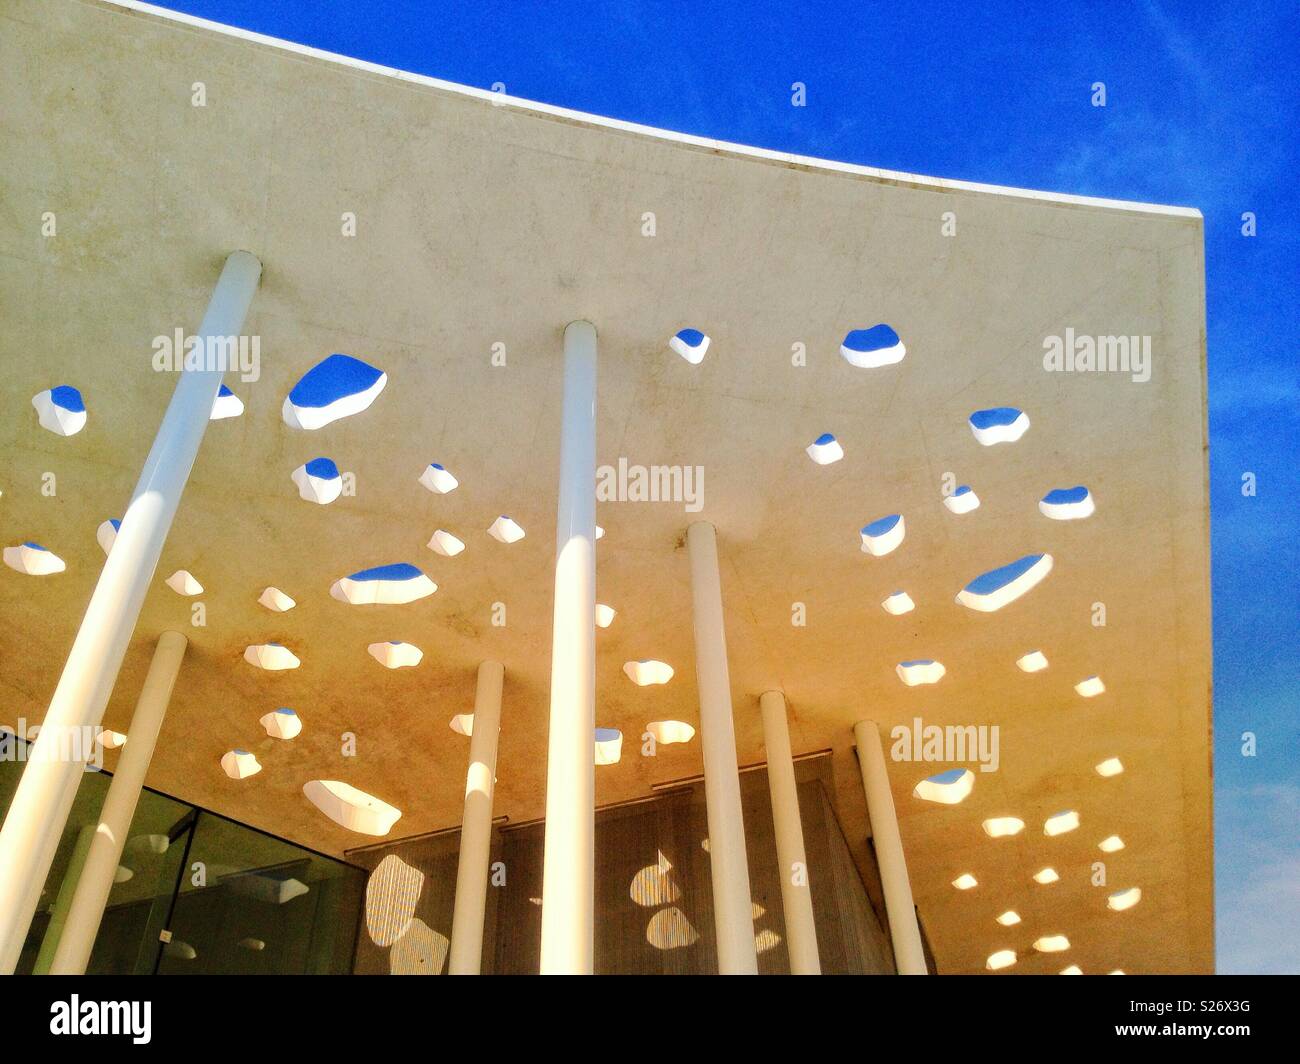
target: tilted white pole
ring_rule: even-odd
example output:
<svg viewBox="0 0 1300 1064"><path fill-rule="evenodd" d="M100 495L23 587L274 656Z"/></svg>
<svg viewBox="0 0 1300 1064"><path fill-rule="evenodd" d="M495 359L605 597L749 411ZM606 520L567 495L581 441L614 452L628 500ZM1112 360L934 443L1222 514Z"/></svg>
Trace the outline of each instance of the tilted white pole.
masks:
<svg viewBox="0 0 1300 1064"><path fill-rule="evenodd" d="M83 773L83 760L58 756L59 749L67 750L100 723L183 489L202 440L222 378L220 367L188 369L181 373L113 545L97 583L0 834L0 974L13 972ZM202 339L238 335L261 274L260 260L248 252L236 251L227 258L198 333Z"/></svg>
<svg viewBox="0 0 1300 1064"><path fill-rule="evenodd" d="M540 972L544 974L591 974L593 970L594 857L595 597L595 479L596 329L589 321L574 321L565 328L562 428L558 501L544 857Z"/></svg>
<svg viewBox="0 0 1300 1064"><path fill-rule="evenodd" d="M774 824L790 969L793 975L817 975L821 973L810 887L784 695L778 691L768 691L761 695L760 704L767 755L767 772Z"/></svg>
<svg viewBox="0 0 1300 1064"><path fill-rule="evenodd" d="M923 975L928 973L893 800L878 726L874 721L864 720L856 723L854 729L859 762L866 798L897 970L899 975Z"/></svg>
<svg viewBox="0 0 1300 1064"><path fill-rule="evenodd" d="M122 749L50 969L50 974L85 974L156 742L187 646L186 636L174 631L164 631L160 637L129 726L127 741Z"/></svg>
<svg viewBox="0 0 1300 1064"><path fill-rule="evenodd" d="M499 662L483 661L478 668L476 693L459 852L448 970L451 975L480 975L490 858L492 815L504 671Z"/></svg>
<svg viewBox="0 0 1300 1064"><path fill-rule="evenodd" d="M757 974L757 958L740 791L715 529L708 522L695 522L688 527L686 538L691 574L694 636L712 887L719 970L721 974Z"/></svg>

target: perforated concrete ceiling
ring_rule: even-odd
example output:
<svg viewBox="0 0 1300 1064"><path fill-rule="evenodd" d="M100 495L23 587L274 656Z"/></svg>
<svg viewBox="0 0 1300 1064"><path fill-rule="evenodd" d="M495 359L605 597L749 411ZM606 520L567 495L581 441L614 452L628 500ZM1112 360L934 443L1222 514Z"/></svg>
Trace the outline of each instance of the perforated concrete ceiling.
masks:
<svg viewBox="0 0 1300 1064"><path fill-rule="evenodd" d="M506 666L496 811L516 822L543 814L562 327L584 317L599 328L598 462L702 468L704 503L599 502L598 596L617 616L598 636L598 724L624 734L621 759L596 771L601 805L701 772L698 738L641 757L639 737L652 720L698 724L684 528L698 518L717 526L740 762L763 760L759 693L786 692L795 753L833 749L839 813L859 857L869 829L853 749L853 723L999 726L997 772L965 760L890 764L915 897L941 971L983 971L991 954L1014 949L1017 971L1197 971L1212 967L1209 630L1202 224L1197 212L991 189L752 151L538 107L107 3L22 0L1 10L0 360L3 546L39 543L67 565L46 576L0 568L0 706L7 723L40 721L104 558L95 531L123 511L175 380L152 369L153 338L195 328L226 253L248 248L265 266L245 331L260 338L260 379L225 378L244 412L211 423L104 722L124 732L157 634L176 627L192 641L148 779L151 786L329 853L363 840L325 817L301 793L308 779L341 779L402 811L391 838L457 824L469 741L447 724L472 708L476 663L494 657ZM354 356L388 376L367 409L313 431L290 426L281 407L302 375L334 352ZM1151 374L1044 370L1045 337L1149 336ZM405 604L356 606L329 594L340 578L393 562L415 564L438 591ZM981 573L1038 553L1053 560L1040 584L996 613L967 608L955 596ZM885 322L907 352L893 365L857 367L839 350L849 333ZM72 436L43 428L32 398L64 384L80 391L87 422ZM325 456L356 486L325 506L304 499L293 472ZM964 766L975 785L956 805L913 796L921 779ZM1000 422L970 415L1009 406L1031 425L1015 442L981 443ZM863 528L899 514L906 534L887 554L864 549ZM266 673L244 660L247 646L285 645L301 667ZM386 670L366 648L406 642L423 651L418 666ZM652 658L674 667L668 684L636 686L622 666ZM297 710L302 734L273 739L258 720L280 706ZM688 327L711 338L698 366L667 346ZM219 763L235 747L255 754L262 771L232 780ZM418 481L431 462L455 474L457 489L435 495ZM806 449L830 432L844 457L822 465ZM1019 834L993 839L981 824L1005 816L1024 821ZM487 534L501 514L526 532L509 544ZM436 529L466 544L452 557L426 547ZM181 569L204 589L188 598L163 582ZM258 603L268 586L296 600L286 613ZM1136 885L1140 904L1114 912L1106 898ZM1048 835L1048 817L1077 812L1079 827ZM1065 934L1067 952L1036 952L1034 941ZM915 608L893 615L881 603L900 590ZM1049 666L1029 673L1016 662L1036 650ZM957 503L956 486L971 486L980 506Z"/></svg>

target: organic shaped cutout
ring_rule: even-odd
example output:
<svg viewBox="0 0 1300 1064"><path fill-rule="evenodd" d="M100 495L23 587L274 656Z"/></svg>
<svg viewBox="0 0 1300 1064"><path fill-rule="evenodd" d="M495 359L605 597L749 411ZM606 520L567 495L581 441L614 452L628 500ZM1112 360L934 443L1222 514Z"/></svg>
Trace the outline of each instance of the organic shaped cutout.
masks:
<svg viewBox="0 0 1300 1064"><path fill-rule="evenodd" d="M431 595L438 587L417 567L408 563L393 563L359 571L337 581L330 588L330 597L355 605L381 605L406 604Z"/></svg>
<svg viewBox="0 0 1300 1064"><path fill-rule="evenodd" d="M1049 885L1058 881L1060 877L1052 867L1045 867L1032 876L1035 881L1041 885Z"/></svg>
<svg viewBox="0 0 1300 1064"><path fill-rule="evenodd" d="M840 460L845 456L842 447L833 435L828 432L820 436L807 447L806 451L812 460L819 465L828 465Z"/></svg>
<svg viewBox="0 0 1300 1064"><path fill-rule="evenodd" d="M218 394L214 402L210 416L210 420L221 420L240 416L244 411L244 403L223 383L219 388Z"/></svg>
<svg viewBox="0 0 1300 1064"><path fill-rule="evenodd" d="M400 811L377 798L345 783L333 780L313 780L303 785L303 793L322 813L341 826L357 833L376 836L386 835L401 815Z"/></svg>
<svg viewBox="0 0 1300 1064"><path fill-rule="evenodd" d="M997 923L1003 926L1013 926L1021 923L1021 918L1015 910L1007 910L996 918Z"/></svg>
<svg viewBox="0 0 1300 1064"><path fill-rule="evenodd" d="M473 733L473 727L474 713L454 715L449 722L449 727L455 732L464 736L471 737Z"/></svg>
<svg viewBox="0 0 1300 1064"><path fill-rule="evenodd" d="M618 763L621 758L622 734L618 729L604 728L597 727L595 731L594 757L596 765L608 765Z"/></svg>
<svg viewBox="0 0 1300 1064"><path fill-rule="evenodd" d="M359 413L367 409L384 388L387 381L386 374L362 361L344 354L334 353L310 369L293 388L282 406L282 418L289 427L310 430L319 429L339 419Z"/></svg>
<svg viewBox="0 0 1300 1064"><path fill-rule="evenodd" d="M262 940L252 937L245 937L237 942L237 946L244 949L255 952L260 952L265 949L266 943Z"/></svg>
<svg viewBox="0 0 1300 1064"><path fill-rule="evenodd" d="M896 667L896 672L904 684L910 686L927 685L937 683L946 673L946 669L940 662L928 659L900 662Z"/></svg>
<svg viewBox="0 0 1300 1064"><path fill-rule="evenodd" d="M624 664L623 671L632 681L639 686L666 684L672 678L674 671L670 665L660 661L650 659L639 661L629 661Z"/></svg>
<svg viewBox="0 0 1300 1064"><path fill-rule="evenodd" d="M598 540L602 539L605 535L605 531L602 526L596 524L595 538Z"/></svg>
<svg viewBox="0 0 1300 1064"><path fill-rule="evenodd" d="M1020 439L1030 426L1029 418L1019 409L1012 407L1000 407L975 411L969 416L969 423L976 440L985 447L1005 442L1014 442Z"/></svg>
<svg viewBox="0 0 1300 1064"><path fill-rule="evenodd" d="M1044 824L1044 834L1048 836L1055 836L1075 830L1079 827L1080 821L1078 813L1072 810L1057 813L1047 818Z"/></svg>
<svg viewBox="0 0 1300 1064"><path fill-rule="evenodd" d="M1110 853L1117 852L1125 848L1122 838L1117 835L1111 835L1101 841L1098 845L1098 849L1106 853Z"/></svg>
<svg viewBox="0 0 1300 1064"><path fill-rule="evenodd" d="M120 519L107 519L98 526L96 533L96 540L107 557L114 544L121 525Z"/></svg>
<svg viewBox="0 0 1300 1064"><path fill-rule="evenodd" d="M322 505L328 505L340 497L342 490L342 478L337 466L330 458L318 457L295 469L291 475L292 480L298 488L300 497L304 500Z"/></svg>
<svg viewBox="0 0 1300 1064"><path fill-rule="evenodd" d="M1037 650L1028 653L1016 660L1016 664L1023 672L1030 673L1039 672L1048 667L1048 660L1042 652Z"/></svg>
<svg viewBox="0 0 1300 1064"><path fill-rule="evenodd" d="M302 727L301 719L293 709L284 706L262 716L259 721L269 737L285 740L291 740L301 733Z"/></svg>
<svg viewBox="0 0 1300 1064"><path fill-rule="evenodd" d="M506 544L513 543L525 537L525 532L514 520L505 515L500 515L488 529L488 533L500 542Z"/></svg>
<svg viewBox="0 0 1300 1064"><path fill-rule="evenodd" d="M101 729L97 736L96 740L103 749L116 749L121 747L127 742L128 736L118 732L107 729Z"/></svg>
<svg viewBox="0 0 1300 1064"><path fill-rule="evenodd" d="M365 925L372 942L382 948L390 947L408 932L413 920L426 878L423 872L405 862L395 854L387 854L367 878L365 904Z"/></svg>
<svg viewBox="0 0 1300 1064"><path fill-rule="evenodd" d="M693 365L697 365L701 363L710 345L710 338L701 331L691 328L681 330L672 337L668 343L669 348Z"/></svg>
<svg viewBox="0 0 1300 1064"><path fill-rule="evenodd" d="M980 506L980 501L977 495L969 485L961 485L956 488L954 492L943 499L944 506L951 512L960 515L973 511Z"/></svg>
<svg viewBox="0 0 1300 1064"><path fill-rule="evenodd" d="M57 574L66 571L66 566L62 559L41 545L32 541L28 541L16 546L3 548L3 561L8 567L26 575L41 576Z"/></svg>
<svg viewBox="0 0 1300 1064"><path fill-rule="evenodd" d="M1107 900L1107 907L1114 911L1124 911L1133 907L1140 901L1142 894L1141 889L1135 886L1111 893Z"/></svg>
<svg viewBox="0 0 1300 1064"><path fill-rule="evenodd" d="M1116 969L1108 972L1107 975L1116 975L1121 976L1127 974L1121 969Z"/></svg>
<svg viewBox="0 0 1300 1064"><path fill-rule="evenodd" d="M417 917L412 920L411 927L393 947L390 953L390 972L394 975L438 975L442 973L449 949L449 938L427 926L422 920Z"/></svg>
<svg viewBox="0 0 1300 1064"><path fill-rule="evenodd" d="M192 597L203 593L203 587L188 570L181 569L176 571L165 581L166 585L178 594L188 597Z"/></svg>
<svg viewBox="0 0 1300 1064"><path fill-rule="evenodd" d="M978 882L974 876L969 873L963 873L952 881L952 886L961 891L972 889L978 885Z"/></svg>
<svg viewBox="0 0 1300 1064"><path fill-rule="evenodd" d="M598 603L595 608L595 622L597 627L605 629L610 627L617 615L616 611L611 607L607 605Z"/></svg>
<svg viewBox="0 0 1300 1064"><path fill-rule="evenodd" d="M657 745L670 745L689 742L696 734L694 727L687 723L675 720L652 721L646 725L646 729L654 738Z"/></svg>
<svg viewBox="0 0 1300 1064"><path fill-rule="evenodd" d="M1075 685L1074 689L1081 697L1088 698L1095 697L1105 692L1106 688L1099 676L1094 676L1089 677Z"/></svg>
<svg viewBox="0 0 1300 1064"><path fill-rule="evenodd" d="M1094 500L1085 486L1080 485L1069 489L1055 489L1047 493L1038 504L1041 512L1050 519L1063 521L1087 518L1095 512Z"/></svg>
<svg viewBox="0 0 1300 1064"><path fill-rule="evenodd" d="M37 412L39 424L44 428L58 435L67 437L74 435L83 429L87 421L87 412L80 393L76 388L64 384L36 394L31 402Z"/></svg>
<svg viewBox="0 0 1300 1064"><path fill-rule="evenodd" d="M957 594L956 601L978 612L994 612L1017 600L1043 580L1053 567L1053 559L1049 553L1027 555L1009 564L982 574L973 580Z"/></svg>
<svg viewBox="0 0 1300 1064"><path fill-rule="evenodd" d="M1017 960L1017 956L1014 950L1007 949L997 951L989 956L986 961L986 969L994 971L1009 967L1015 964Z"/></svg>
<svg viewBox="0 0 1300 1064"><path fill-rule="evenodd" d="M449 532L439 529L434 532L427 545L429 549L444 557L453 557L461 553L465 548L465 543Z"/></svg>
<svg viewBox="0 0 1300 1064"><path fill-rule="evenodd" d="M629 895L636 904L645 907L656 907L676 902L681 896L681 891L669 875L673 867L661 852L657 850L657 860L655 864L645 866L636 873L629 887Z"/></svg>
<svg viewBox="0 0 1300 1064"><path fill-rule="evenodd" d="M243 749L232 749L224 754L221 759L221 766L230 779L240 780L250 777L261 771L262 767L254 754Z"/></svg>
<svg viewBox="0 0 1300 1064"><path fill-rule="evenodd" d="M647 925L646 939L655 949L668 950L692 946L699 939L699 935L681 910L674 906L656 911Z"/></svg>
<svg viewBox="0 0 1300 1064"><path fill-rule="evenodd" d="M397 641L371 643L366 650L385 668L394 669L417 666L423 657L423 652L417 647L408 643Z"/></svg>
<svg viewBox="0 0 1300 1064"><path fill-rule="evenodd" d="M905 523L902 515L894 514L879 519L868 524L861 529L861 549L865 552L877 557L889 554L901 544L905 536Z"/></svg>
<svg viewBox="0 0 1300 1064"><path fill-rule="evenodd" d="M913 795L920 799L941 804L952 805L959 803L969 796L974 787L975 775L968 769L956 768L931 776L919 782L914 789Z"/></svg>
<svg viewBox="0 0 1300 1064"><path fill-rule="evenodd" d="M1076 965L1071 965L1066 968L1061 970L1060 975L1083 975L1082 970Z"/></svg>
<svg viewBox="0 0 1300 1064"><path fill-rule="evenodd" d="M244 652L244 659L251 664L268 671L279 671L298 668L301 663L299 658L287 648L276 642L260 645L249 645Z"/></svg>
<svg viewBox="0 0 1300 1064"><path fill-rule="evenodd" d="M902 615L914 610L915 604L909 595L904 591L898 590L888 596L881 603L882 608L887 612L893 615Z"/></svg>
<svg viewBox="0 0 1300 1064"><path fill-rule="evenodd" d="M1018 818L1009 816L989 818L983 821L982 826L986 834L991 838L1010 837L1019 834L1024 828L1024 821Z"/></svg>
<svg viewBox="0 0 1300 1064"><path fill-rule="evenodd" d="M439 463L430 463L419 476L419 482L430 491L436 494L448 494L458 486L458 480Z"/></svg>
<svg viewBox="0 0 1300 1064"><path fill-rule="evenodd" d="M866 329L855 329L848 332L841 344L840 353L849 364L859 368L875 368L898 363L905 357L906 349L895 330L886 324L881 323Z"/></svg>
<svg viewBox="0 0 1300 1064"><path fill-rule="evenodd" d="M1067 936L1059 934L1039 937L1033 944L1033 948L1038 952L1043 953L1059 952L1071 948Z"/></svg>
<svg viewBox="0 0 1300 1064"><path fill-rule="evenodd" d="M293 609L296 604L295 600L275 587L269 586L263 590L257 601L260 604L273 612L281 613Z"/></svg>
<svg viewBox="0 0 1300 1064"><path fill-rule="evenodd" d="M1123 765L1121 761L1118 757L1112 757L1101 762L1095 766L1095 770L1101 777L1108 778L1120 774L1124 771Z"/></svg>
<svg viewBox="0 0 1300 1064"><path fill-rule="evenodd" d="M113 877L113 883L118 884L126 882L132 879L135 873L131 868L119 864L115 870Z"/></svg>

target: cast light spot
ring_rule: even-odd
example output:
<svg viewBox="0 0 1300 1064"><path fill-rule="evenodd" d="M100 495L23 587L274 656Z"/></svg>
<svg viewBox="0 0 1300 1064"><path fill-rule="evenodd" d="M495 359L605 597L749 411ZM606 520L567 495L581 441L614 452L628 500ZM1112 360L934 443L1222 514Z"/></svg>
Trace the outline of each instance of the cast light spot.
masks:
<svg viewBox="0 0 1300 1064"><path fill-rule="evenodd" d="M128 738L125 734L107 729L101 729L97 736L97 741L102 748L107 749L115 749L119 748L125 744Z"/></svg>
<svg viewBox="0 0 1300 1064"><path fill-rule="evenodd" d="M310 886L284 872L255 872L222 873L221 884L235 893L274 905L282 905L310 892ZM213 871L216 866L209 866L209 871Z"/></svg>
<svg viewBox="0 0 1300 1064"><path fill-rule="evenodd" d="M969 769L955 768L924 779L917 784L913 792L915 797L928 801L950 805L959 803L969 796L973 788L975 780L974 774Z"/></svg>
<svg viewBox="0 0 1300 1064"><path fill-rule="evenodd" d="M952 886L959 890L964 891L972 889L978 885L978 882L974 876L969 873L963 873L952 881Z"/></svg>
<svg viewBox="0 0 1300 1064"><path fill-rule="evenodd" d="M44 428L58 435L67 437L74 435L83 429L87 421L87 412L80 392L75 388L65 384L41 392L32 398L32 404L38 415L39 424Z"/></svg>
<svg viewBox="0 0 1300 1064"><path fill-rule="evenodd" d="M1042 581L1052 568L1053 560L1049 553L1027 555L1009 564L982 574L973 580L957 594L956 601L978 612L994 612L1017 600Z"/></svg>
<svg viewBox="0 0 1300 1064"><path fill-rule="evenodd" d="M892 552L903 542L905 535L905 523L901 514L894 514L876 520L865 525L860 531L862 550L874 556L884 556Z"/></svg>
<svg viewBox="0 0 1300 1064"><path fill-rule="evenodd" d="M781 937L774 931L770 929L762 929L755 936L755 942L756 952L761 954L770 950L778 946L781 941Z"/></svg>
<svg viewBox="0 0 1300 1064"><path fill-rule="evenodd" d="M1124 911L1133 907L1140 901L1142 894L1141 889L1135 886L1114 892L1109 895L1107 901L1107 907L1114 911Z"/></svg>
<svg viewBox="0 0 1300 1064"><path fill-rule="evenodd" d="M408 563L393 563L362 570L336 581L330 588L331 597L354 605L395 604L406 604L434 594L438 587L417 567Z"/></svg>
<svg viewBox="0 0 1300 1064"><path fill-rule="evenodd" d="M701 363L710 345L710 338L701 331L693 328L685 328L676 333L668 342L668 347L692 365L697 365Z"/></svg>
<svg viewBox="0 0 1300 1064"><path fill-rule="evenodd" d="M833 435L829 433L824 433L805 449L809 456L818 465L828 465L840 460L845 456L842 447Z"/></svg>
<svg viewBox="0 0 1300 1064"><path fill-rule="evenodd" d="M646 725L646 731L652 735L658 745L670 745L689 742L695 735L695 728L687 723L675 720L652 721Z"/></svg>
<svg viewBox="0 0 1300 1064"><path fill-rule="evenodd" d="M1094 675L1087 678L1075 685L1074 689L1081 697L1088 698L1095 697L1105 692L1106 688L1099 676Z"/></svg>
<svg viewBox="0 0 1300 1064"><path fill-rule="evenodd" d="M647 941L655 948L661 950L669 950L691 946L699 939L699 935L681 910L673 906L654 913L647 926L646 933Z"/></svg>
<svg viewBox="0 0 1300 1064"><path fill-rule="evenodd" d="M221 420L240 416L244 411L244 404L226 385L221 384L210 415L210 420Z"/></svg>
<svg viewBox="0 0 1300 1064"><path fill-rule="evenodd" d="M134 872L131 868L119 864L114 872L113 879L114 884L118 884L126 882L130 880L134 877Z"/></svg>
<svg viewBox="0 0 1300 1064"><path fill-rule="evenodd" d="M841 355L849 364L858 368L877 368L898 363L905 357L906 349L896 331L887 324L881 323L868 328L850 330L845 336L840 348Z"/></svg>
<svg viewBox="0 0 1300 1064"><path fill-rule="evenodd" d="M115 542L121 523L120 519L107 519L98 526L96 533L96 540L107 557Z"/></svg>
<svg viewBox="0 0 1300 1064"><path fill-rule="evenodd" d="M1113 969L1106 974L1111 975L1117 975L1121 976L1127 974L1121 969Z"/></svg>
<svg viewBox="0 0 1300 1064"><path fill-rule="evenodd" d="M989 818L983 821L982 826L986 834L991 838L1009 837L1019 834L1024 828L1024 823L1022 819L1010 816Z"/></svg>
<svg viewBox="0 0 1300 1064"><path fill-rule="evenodd" d="M291 479L298 488L299 494L303 500L322 505L330 504L341 496L342 488L342 479L337 466L330 458L318 457L295 469L291 475Z"/></svg>
<svg viewBox="0 0 1300 1064"><path fill-rule="evenodd" d="M996 922L1003 926L1013 926L1021 923L1021 918L1015 910L1007 910L1001 914L996 918Z"/></svg>
<svg viewBox="0 0 1300 1064"><path fill-rule="evenodd" d="M43 546L32 541L28 541L19 545L3 549L3 561L8 567L26 575L41 576L57 574L65 571L66 566L62 559Z"/></svg>
<svg viewBox="0 0 1300 1064"><path fill-rule="evenodd" d="M301 661L292 651L277 642L259 645L247 646L243 656L249 663L268 671L279 671L299 668Z"/></svg>
<svg viewBox="0 0 1300 1064"><path fill-rule="evenodd" d="M1060 877L1052 867L1045 867L1036 873L1032 878L1041 885L1049 885L1058 881Z"/></svg>
<svg viewBox="0 0 1300 1064"><path fill-rule="evenodd" d="M397 641L375 642L368 646L368 651L380 664L389 669L417 666L423 657L423 652L417 647L409 643Z"/></svg>
<svg viewBox="0 0 1300 1064"><path fill-rule="evenodd" d="M500 515L487 530L490 536L504 544L514 543L525 537L525 532L513 519L505 515Z"/></svg>
<svg viewBox="0 0 1300 1064"><path fill-rule="evenodd" d="M961 485L943 499L944 506L954 514L963 514L971 512L979 507L980 501L977 495L969 485Z"/></svg>
<svg viewBox="0 0 1300 1064"><path fill-rule="evenodd" d="M453 557L461 553L465 548L465 543L449 532L439 529L434 532L427 545L429 549L444 557Z"/></svg>
<svg viewBox="0 0 1300 1064"><path fill-rule="evenodd" d="M988 957L986 961L986 967L988 970L995 971L1007 968L1015 964L1017 960L1017 956L1014 950L1004 949L995 952Z"/></svg>
<svg viewBox="0 0 1300 1064"><path fill-rule="evenodd" d="M1048 518L1061 521L1082 519L1091 516L1095 511L1094 501L1087 487L1081 485L1071 488L1050 490L1039 502L1039 510Z"/></svg>
<svg viewBox="0 0 1300 1064"><path fill-rule="evenodd" d="M337 420L364 411L383 390L387 382L387 374L347 354L334 353L310 369L293 388L282 406L283 421L292 428L316 430Z"/></svg>
<svg viewBox="0 0 1300 1064"><path fill-rule="evenodd" d="M1029 418L1019 408L1009 407L999 407L975 411L969 418L969 424L977 441L986 447L1005 442L1014 442L1020 439L1030 426Z"/></svg>
<svg viewBox="0 0 1300 1064"><path fill-rule="evenodd" d="M365 921L368 934L374 944L382 948L390 947L408 931L415 916L416 908L427 876L418 869L408 864L395 854L388 854L369 875L366 886Z"/></svg>
<svg viewBox="0 0 1300 1064"><path fill-rule="evenodd" d="M130 837L125 846L126 851L136 854L147 855L159 855L165 853L171 844L168 836L164 834L144 834Z"/></svg>
<svg viewBox="0 0 1300 1064"><path fill-rule="evenodd" d="M264 950L266 945L265 941L252 937L245 937L237 942L238 947L254 952L260 952Z"/></svg>
<svg viewBox="0 0 1300 1064"><path fill-rule="evenodd" d="M303 785L303 793L313 805L331 820L343 827L361 834L379 836L386 835L401 815L401 811L377 798L346 783L334 780L312 780Z"/></svg>
<svg viewBox="0 0 1300 1064"><path fill-rule="evenodd" d="M259 721L265 730L268 736L285 740L294 739L302 730L301 720L293 708L281 707L262 716Z"/></svg>
<svg viewBox="0 0 1300 1064"><path fill-rule="evenodd" d="M595 608L595 622L597 627L604 629L608 628L613 622L616 616L616 611L611 607L607 605L598 603Z"/></svg>
<svg viewBox="0 0 1300 1064"><path fill-rule="evenodd" d="M1080 821L1077 811L1070 810L1057 813L1047 818L1044 824L1044 834L1048 836L1055 836L1075 830L1079 827Z"/></svg>
<svg viewBox="0 0 1300 1064"><path fill-rule="evenodd" d="M203 593L203 587L188 570L180 569L169 576L165 582L167 586L181 596L192 597Z"/></svg>
<svg viewBox="0 0 1300 1064"><path fill-rule="evenodd" d="M622 733L617 729L597 727L595 730L594 755L596 766L615 764L621 759Z"/></svg>
<svg viewBox="0 0 1300 1064"><path fill-rule="evenodd" d="M174 939L163 946L163 954L170 959L190 961L197 958L197 950L190 944L178 939Z"/></svg>
<svg viewBox="0 0 1300 1064"><path fill-rule="evenodd" d="M674 672L671 666L661 661L650 659L639 661L629 661L624 664L623 671L637 686L642 686L666 684L672 677Z"/></svg>
<svg viewBox="0 0 1300 1064"><path fill-rule="evenodd" d="M449 722L449 726L452 731L464 736L471 737L473 733L473 728L474 714L472 713L454 715Z"/></svg>
<svg viewBox="0 0 1300 1064"><path fill-rule="evenodd" d="M1083 973L1080 967L1076 965L1070 965L1060 971L1059 975L1082 975Z"/></svg>
<svg viewBox="0 0 1300 1064"><path fill-rule="evenodd" d="M257 601L265 608L277 613L283 613L294 608L296 604L295 600L285 593L274 587L268 586L263 591Z"/></svg>
<svg viewBox="0 0 1300 1064"><path fill-rule="evenodd" d="M437 463L430 463L423 471L418 479L420 483L430 491L436 494L448 494L458 486L458 481L445 467Z"/></svg>
<svg viewBox="0 0 1300 1064"><path fill-rule="evenodd" d="M911 612L915 607L913 600L905 591L900 590L892 593L881 602L881 606L886 612L896 616Z"/></svg>
<svg viewBox="0 0 1300 1064"><path fill-rule="evenodd" d="M252 776L261 771L262 767L253 753L240 749L232 749L223 755L220 762L222 768L228 777L235 780L241 780Z"/></svg>
<svg viewBox="0 0 1300 1064"><path fill-rule="evenodd" d="M1048 660L1042 652L1037 650L1028 653L1016 660L1016 664L1023 672L1032 673L1042 671L1048 667Z"/></svg>
<svg viewBox="0 0 1300 1064"><path fill-rule="evenodd" d="M1044 953L1060 952L1070 948L1068 937L1062 934L1042 936L1035 940L1033 947L1037 952Z"/></svg>
<svg viewBox="0 0 1300 1064"><path fill-rule="evenodd" d="M1117 852L1124 849L1125 845L1121 837L1117 835L1111 835L1101 841L1098 845L1098 849L1106 853L1110 853Z"/></svg>
<svg viewBox="0 0 1300 1064"><path fill-rule="evenodd" d="M681 896L681 891L669 876L672 866L661 851L657 851L657 863L643 867L636 873L629 887L629 895L636 904L644 907L651 908L676 902Z"/></svg>
<svg viewBox="0 0 1300 1064"><path fill-rule="evenodd" d="M928 685L936 683L946 674L946 669L940 662L929 659L923 659L899 663L896 667L896 672L904 684L908 686Z"/></svg>
<svg viewBox="0 0 1300 1064"><path fill-rule="evenodd" d="M1111 757L1101 762L1095 766L1095 772L1104 778L1112 777L1122 773L1124 769L1122 762L1118 757Z"/></svg>
<svg viewBox="0 0 1300 1064"><path fill-rule="evenodd" d="M390 973L394 975L441 975L449 950L449 939L423 922L419 917L412 919L411 927L394 945L390 952Z"/></svg>

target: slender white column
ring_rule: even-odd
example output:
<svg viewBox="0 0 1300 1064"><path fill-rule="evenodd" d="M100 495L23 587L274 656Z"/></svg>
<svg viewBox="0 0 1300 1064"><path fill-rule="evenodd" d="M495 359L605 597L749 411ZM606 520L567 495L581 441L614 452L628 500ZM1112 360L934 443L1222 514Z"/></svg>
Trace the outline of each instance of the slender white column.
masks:
<svg viewBox="0 0 1300 1064"><path fill-rule="evenodd" d="M0 834L0 974L13 972L60 838L67 820L89 750L86 741L102 717L184 487L198 451L222 378L221 370L204 357L204 367L182 371L111 550L99 578ZM238 335L262 270L258 258L240 250L228 256L199 330L203 350L211 352L210 338ZM80 758L59 755L82 744Z"/></svg>
<svg viewBox="0 0 1300 1064"><path fill-rule="evenodd" d="M774 824L790 968L793 975L817 975L821 973L810 887L784 695L778 691L767 691L759 698L767 755L767 772Z"/></svg>
<svg viewBox="0 0 1300 1064"><path fill-rule="evenodd" d="M49 921L33 969L34 975L45 975L50 973L56 949L64 932L73 900L95 833L95 824L85 824L79 831L54 904L51 910Z"/></svg>
<svg viewBox="0 0 1300 1064"><path fill-rule="evenodd" d="M690 524L686 537L691 575L696 666L714 914L720 974L757 974L757 958L740 791L715 529L707 521Z"/></svg>
<svg viewBox="0 0 1300 1064"><path fill-rule="evenodd" d="M85 974L140 794L187 645L187 637L173 630L161 634L129 726L127 743L123 746L53 960L50 974Z"/></svg>
<svg viewBox="0 0 1300 1064"><path fill-rule="evenodd" d="M556 547L555 588L548 753L540 972L544 974L591 974L593 969L594 855L595 547L595 480L596 328L586 320L569 323L564 334L564 375Z"/></svg>
<svg viewBox="0 0 1300 1064"><path fill-rule="evenodd" d="M451 975L478 975L481 971L482 948L490 858L493 802L504 671L500 663L485 660L479 665L461 834L448 969Z"/></svg>
<svg viewBox="0 0 1300 1064"><path fill-rule="evenodd" d="M874 721L864 720L856 723L854 728L859 764L862 776L897 970L899 975L923 975L928 973L893 800L878 726Z"/></svg>

